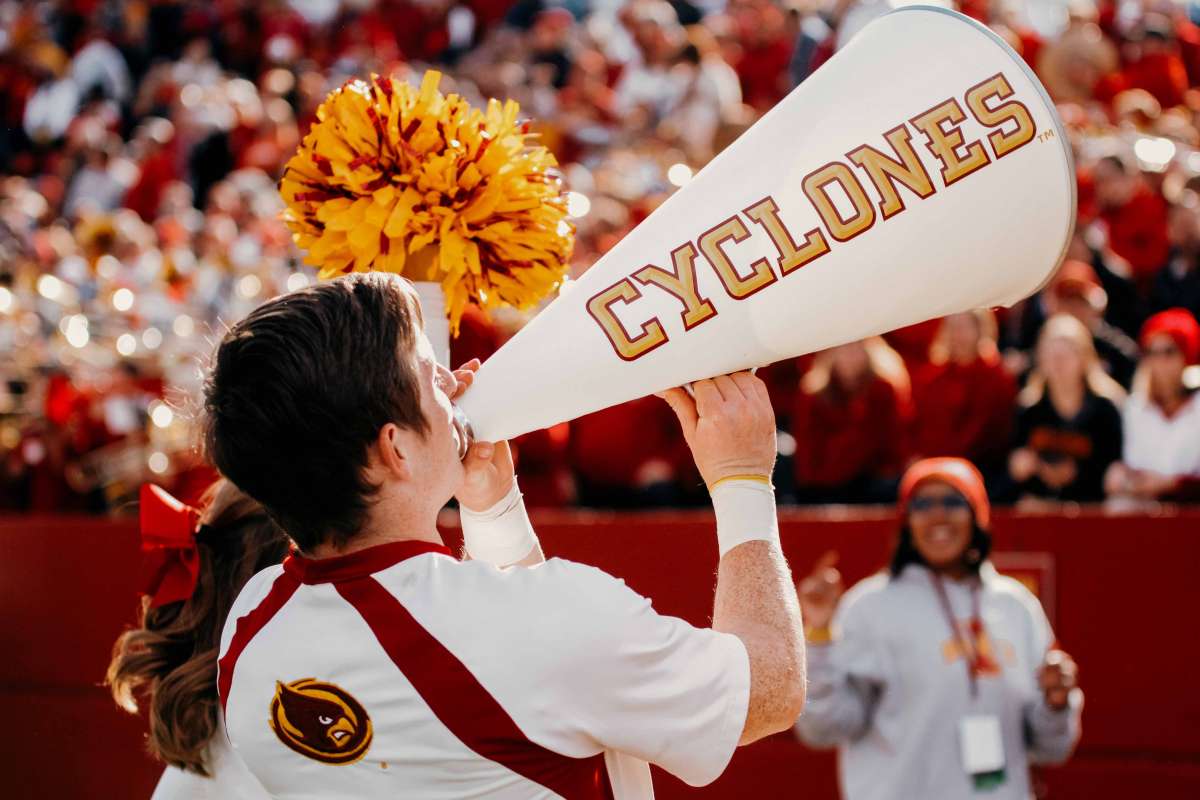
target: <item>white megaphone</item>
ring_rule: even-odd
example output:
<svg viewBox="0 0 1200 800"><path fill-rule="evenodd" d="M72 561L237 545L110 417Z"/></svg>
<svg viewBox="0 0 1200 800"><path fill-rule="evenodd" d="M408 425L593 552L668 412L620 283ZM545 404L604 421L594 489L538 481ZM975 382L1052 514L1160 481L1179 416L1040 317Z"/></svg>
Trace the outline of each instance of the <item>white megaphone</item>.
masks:
<svg viewBox="0 0 1200 800"><path fill-rule="evenodd" d="M964 310L1013 304L1037 290L1056 269L1067 247L1075 216L1075 180L1069 145L1051 101L1029 68L996 34L965 16L941 8L908 6L877 19L611 250L483 365L460 403L480 441L506 439L691 381L763 365Z"/></svg>
<svg viewBox="0 0 1200 800"><path fill-rule="evenodd" d="M911 0L860 0L847 9L841 18L836 31L836 50L840 50L869 23L899 8L918 5L952 8L952 3L947 0L933 0L922 3Z"/></svg>

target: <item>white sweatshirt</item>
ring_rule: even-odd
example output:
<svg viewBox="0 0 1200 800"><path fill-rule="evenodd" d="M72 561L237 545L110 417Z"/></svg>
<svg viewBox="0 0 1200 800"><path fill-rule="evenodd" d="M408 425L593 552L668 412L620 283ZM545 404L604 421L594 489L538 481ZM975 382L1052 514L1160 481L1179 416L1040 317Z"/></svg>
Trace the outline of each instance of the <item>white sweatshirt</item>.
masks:
<svg viewBox="0 0 1200 800"><path fill-rule="evenodd" d="M1045 704L1035 674L1054 637L1038 600L1019 582L999 575L988 563L981 571L980 611L986 632L980 647L1000 664L999 674L979 676L977 696L972 698L966 664L958 650L926 567L911 564L895 580L882 573L860 582L845 595L835 615L833 644L808 646L808 701L795 729L802 740L815 747L839 746L839 775L844 800L913 800L920 797L941 800L1028 800L1031 796L1028 763L1059 763L1069 756L1078 738L1083 697L1079 690L1072 691L1068 710L1056 713ZM975 789L960 760L959 724L966 715L994 714L1000 721L1006 762L1005 783L986 791ZM970 582L944 581L951 608L964 633L972 613Z"/></svg>
<svg viewBox="0 0 1200 800"><path fill-rule="evenodd" d="M1149 470L1173 477L1200 477L1200 392L1194 392L1169 419L1144 393L1136 392L1128 398L1123 410L1124 446L1123 459L1127 465L1136 469Z"/></svg>

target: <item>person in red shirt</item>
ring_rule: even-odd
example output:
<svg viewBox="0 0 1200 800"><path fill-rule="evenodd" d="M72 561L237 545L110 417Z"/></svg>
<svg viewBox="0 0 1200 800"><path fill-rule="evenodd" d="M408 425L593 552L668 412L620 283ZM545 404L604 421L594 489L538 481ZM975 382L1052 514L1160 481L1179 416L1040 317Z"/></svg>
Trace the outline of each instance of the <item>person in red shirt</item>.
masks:
<svg viewBox="0 0 1200 800"><path fill-rule="evenodd" d="M733 64L741 83L744 101L761 113L768 110L784 96L789 88L788 69L793 49L793 42L787 31L786 20L781 9L770 3L752 2L738 5L731 11L742 47L740 58Z"/></svg>
<svg viewBox="0 0 1200 800"><path fill-rule="evenodd" d="M616 508L629 508L678 505L685 502L685 486L691 474L687 467L688 450L670 408L656 397L646 397L584 416L571 423L568 450L578 483L579 503L585 506ZM698 487L698 479L690 482Z"/></svg>
<svg viewBox="0 0 1200 800"><path fill-rule="evenodd" d="M777 420L781 430L789 429L791 417L795 409L802 376L806 373L813 362L813 355L807 355L796 358L782 360L758 369L756 374L767 386Z"/></svg>
<svg viewBox="0 0 1200 800"><path fill-rule="evenodd" d="M1099 160L1092 169L1095 196L1101 217L1107 228L1109 246L1116 253L1128 261L1138 283L1143 284L1149 281L1168 260L1170 246L1167 227L1167 204L1160 195L1150 189L1138 173L1118 156L1108 156Z"/></svg>
<svg viewBox="0 0 1200 800"><path fill-rule="evenodd" d="M1137 41L1138 57L1127 65L1124 71L1127 87L1147 90L1166 109L1184 104L1184 96L1189 86L1187 70L1180 55L1173 28L1169 20L1159 15L1147 15Z"/></svg>
<svg viewBox="0 0 1200 800"><path fill-rule="evenodd" d="M899 353L910 373L929 363L931 349L940 329L940 321L936 319L921 322L887 333L884 337L888 344Z"/></svg>
<svg viewBox="0 0 1200 800"><path fill-rule="evenodd" d="M990 311L978 310L949 316L943 320L931 351L931 362L914 372L913 391L915 408L914 447L920 457L953 456L969 459L985 473L1004 469L1015 407L1016 385L1002 364L996 344L996 320Z"/></svg>
<svg viewBox="0 0 1200 800"><path fill-rule="evenodd" d="M464 364L476 358L481 362L485 361L498 350L507 338L505 334L491 319L486 312L474 305L467 305L462 315L457 333L450 342L450 362L456 364Z"/></svg>
<svg viewBox="0 0 1200 800"><path fill-rule="evenodd" d="M1033 64L1045 87L1056 103L1089 103L1094 100L1107 104L1125 84L1119 72L1119 52L1115 43L1104 35L1096 20L1096 8L1077 4L1069 8L1067 28L1040 47L1035 58L1026 53L1026 60Z"/></svg>
<svg viewBox="0 0 1200 800"><path fill-rule="evenodd" d="M524 434L511 442L516 469L519 473L524 503L529 508L561 508L572 504L576 497L575 479L571 470L569 446L570 442L570 424L565 422L554 426Z"/></svg>
<svg viewBox="0 0 1200 800"><path fill-rule="evenodd" d="M795 469L797 501L804 503L869 503L894 501L896 480L907 458L906 432L911 398L908 374L899 356L882 339L874 338L837 347L820 353L803 379L791 429L796 440Z"/></svg>
<svg viewBox="0 0 1200 800"><path fill-rule="evenodd" d="M1200 27L1194 24L1181 9L1181 13L1177 14L1171 21L1176 41L1178 45L1180 58L1184 65L1187 73L1189 86L1200 84Z"/></svg>
<svg viewBox="0 0 1200 800"><path fill-rule="evenodd" d="M141 137L146 147L146 156L141 160L139 178L124 196L124 206L135 211L144 221L151 222L157 218L163 193L169 184L181 178L176 162L174 127L169 122L160 119L147 124Z"/></svg>

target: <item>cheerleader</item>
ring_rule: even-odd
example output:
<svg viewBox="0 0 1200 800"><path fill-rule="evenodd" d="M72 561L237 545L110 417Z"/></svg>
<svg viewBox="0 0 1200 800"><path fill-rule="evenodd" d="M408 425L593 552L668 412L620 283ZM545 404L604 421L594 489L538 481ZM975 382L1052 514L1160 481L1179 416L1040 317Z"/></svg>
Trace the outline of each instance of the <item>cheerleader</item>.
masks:
<svg viewBox="0 0 1200 800"><path fill-rule="evenodd" d="M151 800L259 800L267 794L231 749L220 710L217 691L217 659L222 627L231 605L248 579L264 568L283 561L289 542L258 505L229 482L221 479L209 489L199 510L185 505L155 485L144 485L141 492L141 533L145 572L140 625L123 633L116 642L106 680L118 705L132 713L147 707L150 726L147 747L154 756L168 764Z"/></svg>

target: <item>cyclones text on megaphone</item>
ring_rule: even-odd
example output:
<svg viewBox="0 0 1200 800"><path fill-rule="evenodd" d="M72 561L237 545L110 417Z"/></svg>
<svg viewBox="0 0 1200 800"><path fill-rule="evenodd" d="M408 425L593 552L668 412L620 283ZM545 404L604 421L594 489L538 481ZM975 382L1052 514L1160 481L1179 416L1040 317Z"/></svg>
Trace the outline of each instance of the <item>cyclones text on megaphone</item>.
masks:
<svg viewBox="0 0 1200 800"><path fill-rule="evenodd" d="M843 161L834 160L805 175L802 182L803 193L818 215L820 224L805 233L799 244L783 222L775 199L769 195L670 251L673 269L648 264L597 293L588 300L585 306L621 360L634 361L669 341L668 335L657 316L644 321L632 335L618 317L614 306L632 304L642 296L638 284L656 287L678 299L684 307L681 313L685 332L717 316L716 307L699 292L696 276L697 256L701 253L731 299L744 300L831 251L830 239L845 243L869 230L881 216L884 221L906 210L898 189L901 184L922 200L938 190L913 146L910 126L925 139L924 146L938 163L943 189L1031 142L1038 132L1028 107L1016 97L1011 82L1000 72L966 90L963 103L952 96L882 134L892 152L891 156L865 142L846 152L846 159L865 175L878 197L878 213L856 171ZM770 239L779 258L758 260L739 271L724 248L727 242L740 243L753 235L743 215ZM979 140L966 141L960 126L967 118L963 105L980 125L992 129L985 144ZM842 208L853 211L843 216Z"/></svg>

